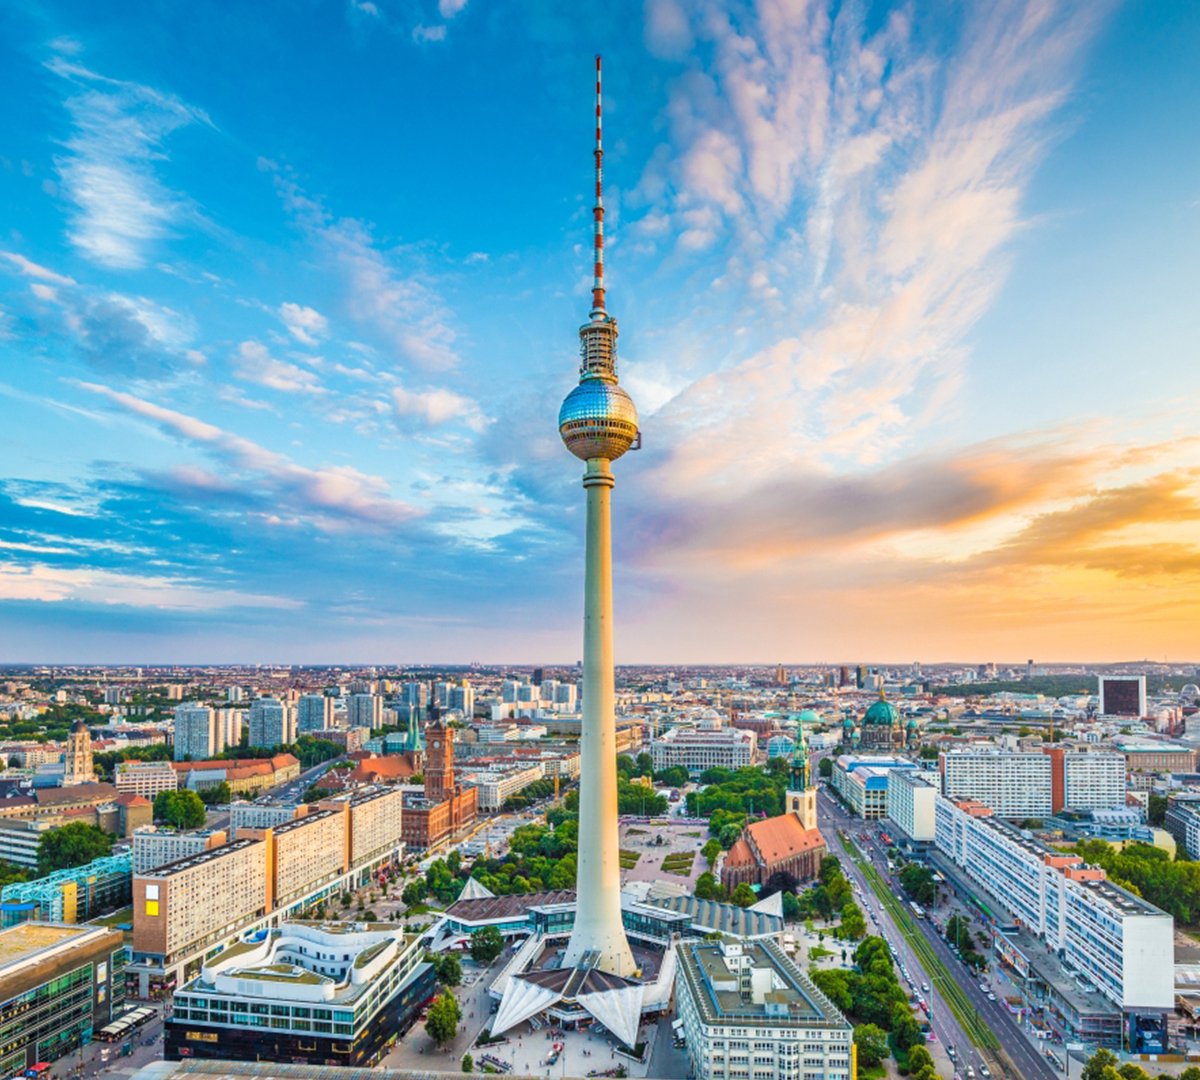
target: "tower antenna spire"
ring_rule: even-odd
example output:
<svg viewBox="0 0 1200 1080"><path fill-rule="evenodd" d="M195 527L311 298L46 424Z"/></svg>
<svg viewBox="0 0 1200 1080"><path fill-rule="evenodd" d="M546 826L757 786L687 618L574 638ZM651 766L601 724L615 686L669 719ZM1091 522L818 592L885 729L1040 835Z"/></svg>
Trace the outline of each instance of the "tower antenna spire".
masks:
<svg viewBox="0 0 1200 1080"><path fill-rule="evenodd" d="M596 96L595 115L596 123L594 157L595 161L595 202L593 211L594 225L594 271L592 307L592 318L605 313L604 256L604 209L602 191L602 166L603 158L602 135L602 112L601 55L595 57L596 81Z"/></svg>

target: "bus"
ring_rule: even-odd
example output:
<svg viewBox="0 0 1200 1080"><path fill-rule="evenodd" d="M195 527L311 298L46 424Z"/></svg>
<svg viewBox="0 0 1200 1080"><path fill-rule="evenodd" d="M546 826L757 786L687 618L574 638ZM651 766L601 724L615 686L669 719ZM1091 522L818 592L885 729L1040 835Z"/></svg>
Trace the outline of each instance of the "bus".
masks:
<svg viewBox="0 0 1200 1080"><path fill-rule="evenodd" d="M143 1006L126 1013L102 1028L96 1031L94 1036L97 1040L109 1042L117 1042L131 1036L159 1015L156 1008Z"/></svg>
<svg viewBox="0 0 1200 1080"><path fill-rule="evenodd" d="M923 908L914 901L910 901L909 905L912 910L914 917L918 919L923 919L925 916L925 912Z"/></svg>

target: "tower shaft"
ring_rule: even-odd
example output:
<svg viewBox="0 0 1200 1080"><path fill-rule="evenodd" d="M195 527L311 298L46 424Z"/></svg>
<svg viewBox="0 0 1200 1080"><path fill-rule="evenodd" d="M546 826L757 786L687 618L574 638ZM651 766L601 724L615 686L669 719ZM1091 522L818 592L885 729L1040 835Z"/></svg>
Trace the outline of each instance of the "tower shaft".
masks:
<svg viewBox="0 0 1200 1080"><path fill-rule="evenodd" d="M589 458L583 482L586 492L586 538L585 561L583 711L581 737L581 770L575 920L564 963L578 966L589 953L598 954L597 966L604 972L631 977L637 969L622 924L620 900L612 592L611 514L610 499L614 481L608 459Z"/></svg>

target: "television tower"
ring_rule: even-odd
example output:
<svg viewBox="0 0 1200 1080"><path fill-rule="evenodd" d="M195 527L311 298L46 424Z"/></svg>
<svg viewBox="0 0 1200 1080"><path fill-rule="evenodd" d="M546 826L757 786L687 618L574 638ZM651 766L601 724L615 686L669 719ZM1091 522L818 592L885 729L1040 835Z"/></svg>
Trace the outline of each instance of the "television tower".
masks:
<svg viewBox="0 0 1200 1080"><path fill-rule="evenodd" d="M638 415L632 399L618 384L616 370L617 323L605 309L603 244L601 58L596 56L594 275L589 321L580 328L580 383L566 398L559 413L559 432L568 449L586 463L583 484L586 494L583 705L577 872L577 910L563 966L593 965L608 973L629 978L637 969L623 928L620 905L614 670L612 622L612 572L610 498L614 480L610 465L638 441Z"/></svg>

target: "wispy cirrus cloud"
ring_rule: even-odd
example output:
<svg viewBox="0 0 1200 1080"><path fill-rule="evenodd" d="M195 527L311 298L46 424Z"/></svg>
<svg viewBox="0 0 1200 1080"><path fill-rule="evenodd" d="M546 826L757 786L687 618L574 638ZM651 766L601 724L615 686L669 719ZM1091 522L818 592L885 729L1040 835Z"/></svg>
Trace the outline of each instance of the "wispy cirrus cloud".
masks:
<svg viewBox="0 0 1200 1080"><path fill-rule="evenodd" d="M1107 5L1041 1L967 8L949 43L946 27L922 24L934 15L898 8L872 29L860 4L794 6L769 0L752 13L716 4L650 3L646 31L652 47L667 55L687 40L691 55L712 56L707 68L692 61L675 82L665 113L676 153L653 160L640 184L649 220L670 222L669 236L680 249L722 255L728 267L714 300L722 318L752 327L708 359L708 369L659 412L658 476L688 498L715 482L769 483L774 472L838 461L848 467L882 460L954 406L968 360L964 341L1005 278L1005 248L1022 227L1021 198L1052 134L1054 113L1067 97L1080 54L1104 16ZM758 432L776 432L770 454L763 454Z"/></svg>
<svg viewBox="0 0 1200 1080"><path fill-rule="evenodd" d="M207 114L173 96L148 86L106 77L87 68L66 53L59 52L46 65L72 87L65 103L73 125L56 160L62 192L74 205L67 237L87 259L110 268L133 269L145 265L153 248L172 235L181 221L193 212L187 197L170 189L157 175L157 164L166 157L166 140L176 130L195 123L210 124Z"/></svg>
<svg viewBox="0 0 1200 1080"><path fill-rule="evenodd" d="M285 301L280 307L279 314L290 334L304 345L314 346L328 333L328 320L320 313L311 307Z"/></svg>
<svg viewBox="0 0 1200 1080"><path fill-rule="evenodd" d="M448 370L460 365L452 316L429 276L416 265L400 268L396 262L414 263L411 253L403 259L380 250L367 226L355 219L334 217L318 200L308 195L274 163L260 158L259 168L272 174L286 209L293 215L298 225L310 236L319 254L337 271L343 283L343 297L347 316L409 361L426 370Z"/></svg>
<svg viewBox="0 0 1200 1080"><path fill-rule="evenodd" d="M176 489L218 490L244 497L245 501L306 520L326 531L339 531L353 524L386 527L409 522L423 514L421 510L390 495L386 481L349 466L327 466L315 469L298 465L284 455L200 419L99 384L80 383L83 388L101 396L128 413L153 423L163 432L199 447L228 469L240 470L241 477L231 477L226 470L220 476L192 466L173 470L167 477Z"/></svg>

